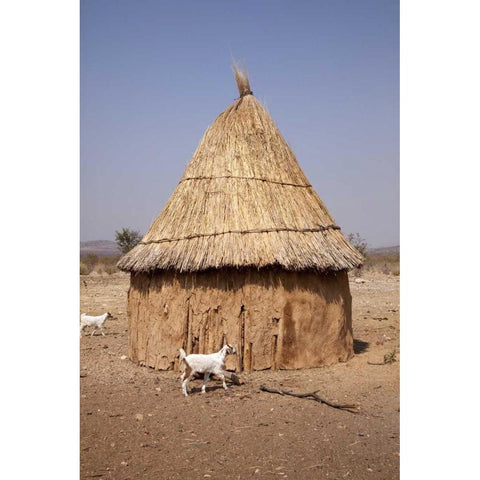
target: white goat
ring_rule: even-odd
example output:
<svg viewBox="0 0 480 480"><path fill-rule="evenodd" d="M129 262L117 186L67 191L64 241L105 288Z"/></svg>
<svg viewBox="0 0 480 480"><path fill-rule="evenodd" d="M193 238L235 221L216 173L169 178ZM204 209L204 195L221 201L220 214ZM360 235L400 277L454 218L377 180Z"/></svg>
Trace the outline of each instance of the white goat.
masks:
<svg viewBox="0 0 480 480"><path fill-rule="evenodd" d="M89 316L84 313L81 315L80 332L80 336L82 335L82 331L88 326L93 328L91 335L92 337L96 329L100 328L103 336L106 336L103 332L103 326L107 318L114 318L108 311L104 314L99 316Z"/></svg>
<svg viewBox="0 0 480 480"><path fill-rule="evenodd" d="M235 348L229 344L224 345L220 351L212 354L191 354L187 356L185 352L182 348L179 349L180 355L180 362L184 362L185 369L181 376L182 384L182 391L185 396L188 396L187 386L189 381L193 379L196 374L204 374L204 378L201 393L205 393L208 381L211 374L217 375L222 380L224 389L227 390L227 386L225 382L225 376L224 365L226 356L230 354L235 354L236 352Z"/></svg>

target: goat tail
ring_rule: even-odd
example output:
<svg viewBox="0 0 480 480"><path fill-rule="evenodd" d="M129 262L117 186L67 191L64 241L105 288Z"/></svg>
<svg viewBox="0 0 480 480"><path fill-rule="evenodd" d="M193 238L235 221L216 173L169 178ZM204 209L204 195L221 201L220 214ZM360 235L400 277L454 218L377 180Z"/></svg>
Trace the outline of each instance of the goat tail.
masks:
<svg viewBox="0 0 480 480"><path fill-rule="evenodd" d="M180 362L182 362L187 363L185 362L186 354L183 348L180 348L179 351L179 355L180 353L179 358Z"/></svg>
<svg viewBox="0 0 480 480"><path fill-rule="evenodd" d="M183 383L183 381L185 377L186 371L187 366L188 368L188 364L186 360L186 354L183 348L179 348L179 357L180 369L183 373L179 376Z"/></svg>

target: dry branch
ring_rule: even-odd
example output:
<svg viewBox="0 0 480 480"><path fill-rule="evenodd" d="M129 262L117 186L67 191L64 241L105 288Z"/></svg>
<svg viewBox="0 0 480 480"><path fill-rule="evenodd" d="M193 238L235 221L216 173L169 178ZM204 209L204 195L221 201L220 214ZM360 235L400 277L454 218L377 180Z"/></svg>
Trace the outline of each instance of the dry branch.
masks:
<svg viewBox="0 0 480 480"><path fill-rule="evenodd" d="M279 390L262 385L260 388L261 391L283 395L287 395L292 396L299 398L310 398L318 402L323 403L333 408L334 408L350 412L351 413L357 413L357 411L353 410L359 408L354 404L338 404L330 402L324 399L317 394L318 390L313 392L307 393L295 393L289 390L283 389Z"/></svg>

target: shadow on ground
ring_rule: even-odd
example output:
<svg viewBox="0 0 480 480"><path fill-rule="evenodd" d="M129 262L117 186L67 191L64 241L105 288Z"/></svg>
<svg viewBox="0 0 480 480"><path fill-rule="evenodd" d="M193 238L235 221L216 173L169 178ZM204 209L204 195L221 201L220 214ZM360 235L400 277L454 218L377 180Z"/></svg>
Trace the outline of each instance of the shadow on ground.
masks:
<svg viewBox="0 0 480 480"><path fill-rule="evenodd" d="M354 345L353 343L354 353L357 355L363 353L368 349L370 345L369 342L361 341L363 340L354 339Z"/></svg>

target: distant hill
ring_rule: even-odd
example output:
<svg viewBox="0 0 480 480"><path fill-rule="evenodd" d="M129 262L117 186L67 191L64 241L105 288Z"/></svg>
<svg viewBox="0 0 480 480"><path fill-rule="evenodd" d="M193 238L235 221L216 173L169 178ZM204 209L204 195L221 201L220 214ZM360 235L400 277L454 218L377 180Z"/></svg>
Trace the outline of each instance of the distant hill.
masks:
<svg viewBox="0 0 480 480"><path fill-rule="evenodd" d="M399 256L400 254L400 246L393 246L391 247L383 247L377 248L367 249L367 254L370 256Z"/></svg>
<svg viewBox="0 0 480 480"><path fill-rule="evenodd" d="M118 249L117 245L114 241L102 240L92 241L80 242L80 257L83 257L89 254L94 254L98 256L111 256L120 255L121 251Z"/></svg>

